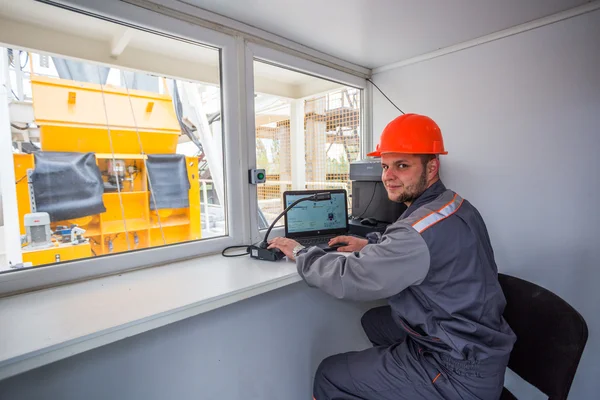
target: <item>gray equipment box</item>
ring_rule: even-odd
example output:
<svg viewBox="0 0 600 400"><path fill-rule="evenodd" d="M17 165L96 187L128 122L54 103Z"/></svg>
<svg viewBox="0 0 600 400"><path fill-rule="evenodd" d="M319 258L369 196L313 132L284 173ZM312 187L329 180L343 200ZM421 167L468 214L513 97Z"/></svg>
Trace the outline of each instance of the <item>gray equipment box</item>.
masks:
<svg viewBox="0 0 600 400"><path fill-rule="evenodd" d="M27 243L28 243L27 247L35 247L39 248L52 247L52 232L50 226L50 217L48 213L44 212L39 212L35 213L29 213L24 216L24 225L26 229Z"/></svg>
<svg viewBox="0 0 600 400"><path fill-rule="evenodd" d="M350 179L352 182L352 221L360 223L363 219L370 218L382 223L384 227L396 221L407 208L403 203L396 203L389 200L387 193L381 178L382 168L379 160L362 160L350 163ZM378 227L374 227L371 231L381 231L381 227L378 223ZM368 228L361 226L361 232ZM362 234L357 231L356 234Z"/></svg>
<svg viewBox="0 0 600 400"><path fill-rule="evenodd" d="M378 160L361 160L355 161L350 163L349 177L351 181L381 181L382 169L380 161Z"/></svg>

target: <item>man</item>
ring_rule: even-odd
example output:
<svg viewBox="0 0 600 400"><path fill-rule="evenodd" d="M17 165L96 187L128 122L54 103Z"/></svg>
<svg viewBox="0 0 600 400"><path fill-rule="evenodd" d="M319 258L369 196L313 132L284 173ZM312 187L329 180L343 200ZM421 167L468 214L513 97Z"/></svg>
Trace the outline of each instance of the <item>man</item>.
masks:
<svg viewBox="0 0 600 400"><path fill-rule="evenodd" d="M506 365L515 340L514 334L502 316L505 305L505 299L498 281L492 246L483 220L474 206L444 186L439 177L439 154L446 154L440 129L431 118L414 114L407 114L392 120L383 131L376 151L367 155L380 157L383 169L382 180L391 200L404 203L409 207L398 220L387 228L384 234L367 240L348 236L335 237L330 243L348 243L338 251L354 252L347 256L326 252L316 247L305 249L292 239L274 238L269 246L279 248L289 257L296 260L299 273L309 285L317 287L338 298L366 301L387 298L389 306L372 309L364 315L361 322L368 337L375 347L362 351L331 356L322 362L315 376L314 395L316 400L343 399L498 399L502 389Z"/></svg>

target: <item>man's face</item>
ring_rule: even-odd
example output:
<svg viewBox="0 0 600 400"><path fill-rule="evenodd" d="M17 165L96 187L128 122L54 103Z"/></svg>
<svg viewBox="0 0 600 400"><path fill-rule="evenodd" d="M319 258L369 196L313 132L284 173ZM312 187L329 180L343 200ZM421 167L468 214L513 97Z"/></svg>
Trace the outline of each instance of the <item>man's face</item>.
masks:
<svg viewBox="0 0 600 400"><path fill-rule="evenodd" d="M382 179L390 200L399 203L412 202L416 199L427 189L428 185L427 175L421 159L418 155L394 153L382 154L381 161L383 170Z"/></svg>

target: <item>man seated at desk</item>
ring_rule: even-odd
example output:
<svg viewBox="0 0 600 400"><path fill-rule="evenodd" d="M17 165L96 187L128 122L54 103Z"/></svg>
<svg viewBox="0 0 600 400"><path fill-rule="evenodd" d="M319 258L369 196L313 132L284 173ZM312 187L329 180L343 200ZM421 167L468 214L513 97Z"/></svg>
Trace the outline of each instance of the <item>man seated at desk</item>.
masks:
<svg viewBox="0 0 600 400"><path fill-rule="evenodd" d="M372 309L362 317L362 325L374 347L363 351L335 355L324 360L319 367L315 377L313 395L316 400L343 399L395 400L400 399L498 399L502 390L506 366L516 337L502 316L506 302L499 283L493 251L484 221L475 207L454 192L446 188L439 178L439 154L446 154L440 129L434 121L422 115L406 114L391 121L383 131L377 150L368 156L381 157L383 171L382 178L390 200L405 203L408 208L397 221L389 226L383 234L370 234L368 240L347 236L336 237L329 244L347 243L337 251L354 252L348 256L327 252L315 247L305 248L291 239L277 238L270 241L270 248L278 248L291 259L296 261L299 273L307 283L341 299L368 301L387 298L390 306Z"/></svg>

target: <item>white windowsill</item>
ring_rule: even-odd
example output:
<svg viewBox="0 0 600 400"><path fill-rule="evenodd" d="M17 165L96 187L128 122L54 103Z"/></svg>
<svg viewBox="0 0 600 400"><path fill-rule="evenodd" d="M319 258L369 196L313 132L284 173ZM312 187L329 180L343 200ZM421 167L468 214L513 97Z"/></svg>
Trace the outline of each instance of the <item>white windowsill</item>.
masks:
<svg viewBox="0 0 600 400"><path fill-rule="evenodd" d="M285 259L278 262L260 261L248 257L225 258L219 254L200 257L170 264L43 290L0 299L0 380L97 347L196 315L272 290L300 281L294 262Z"/></svg>

